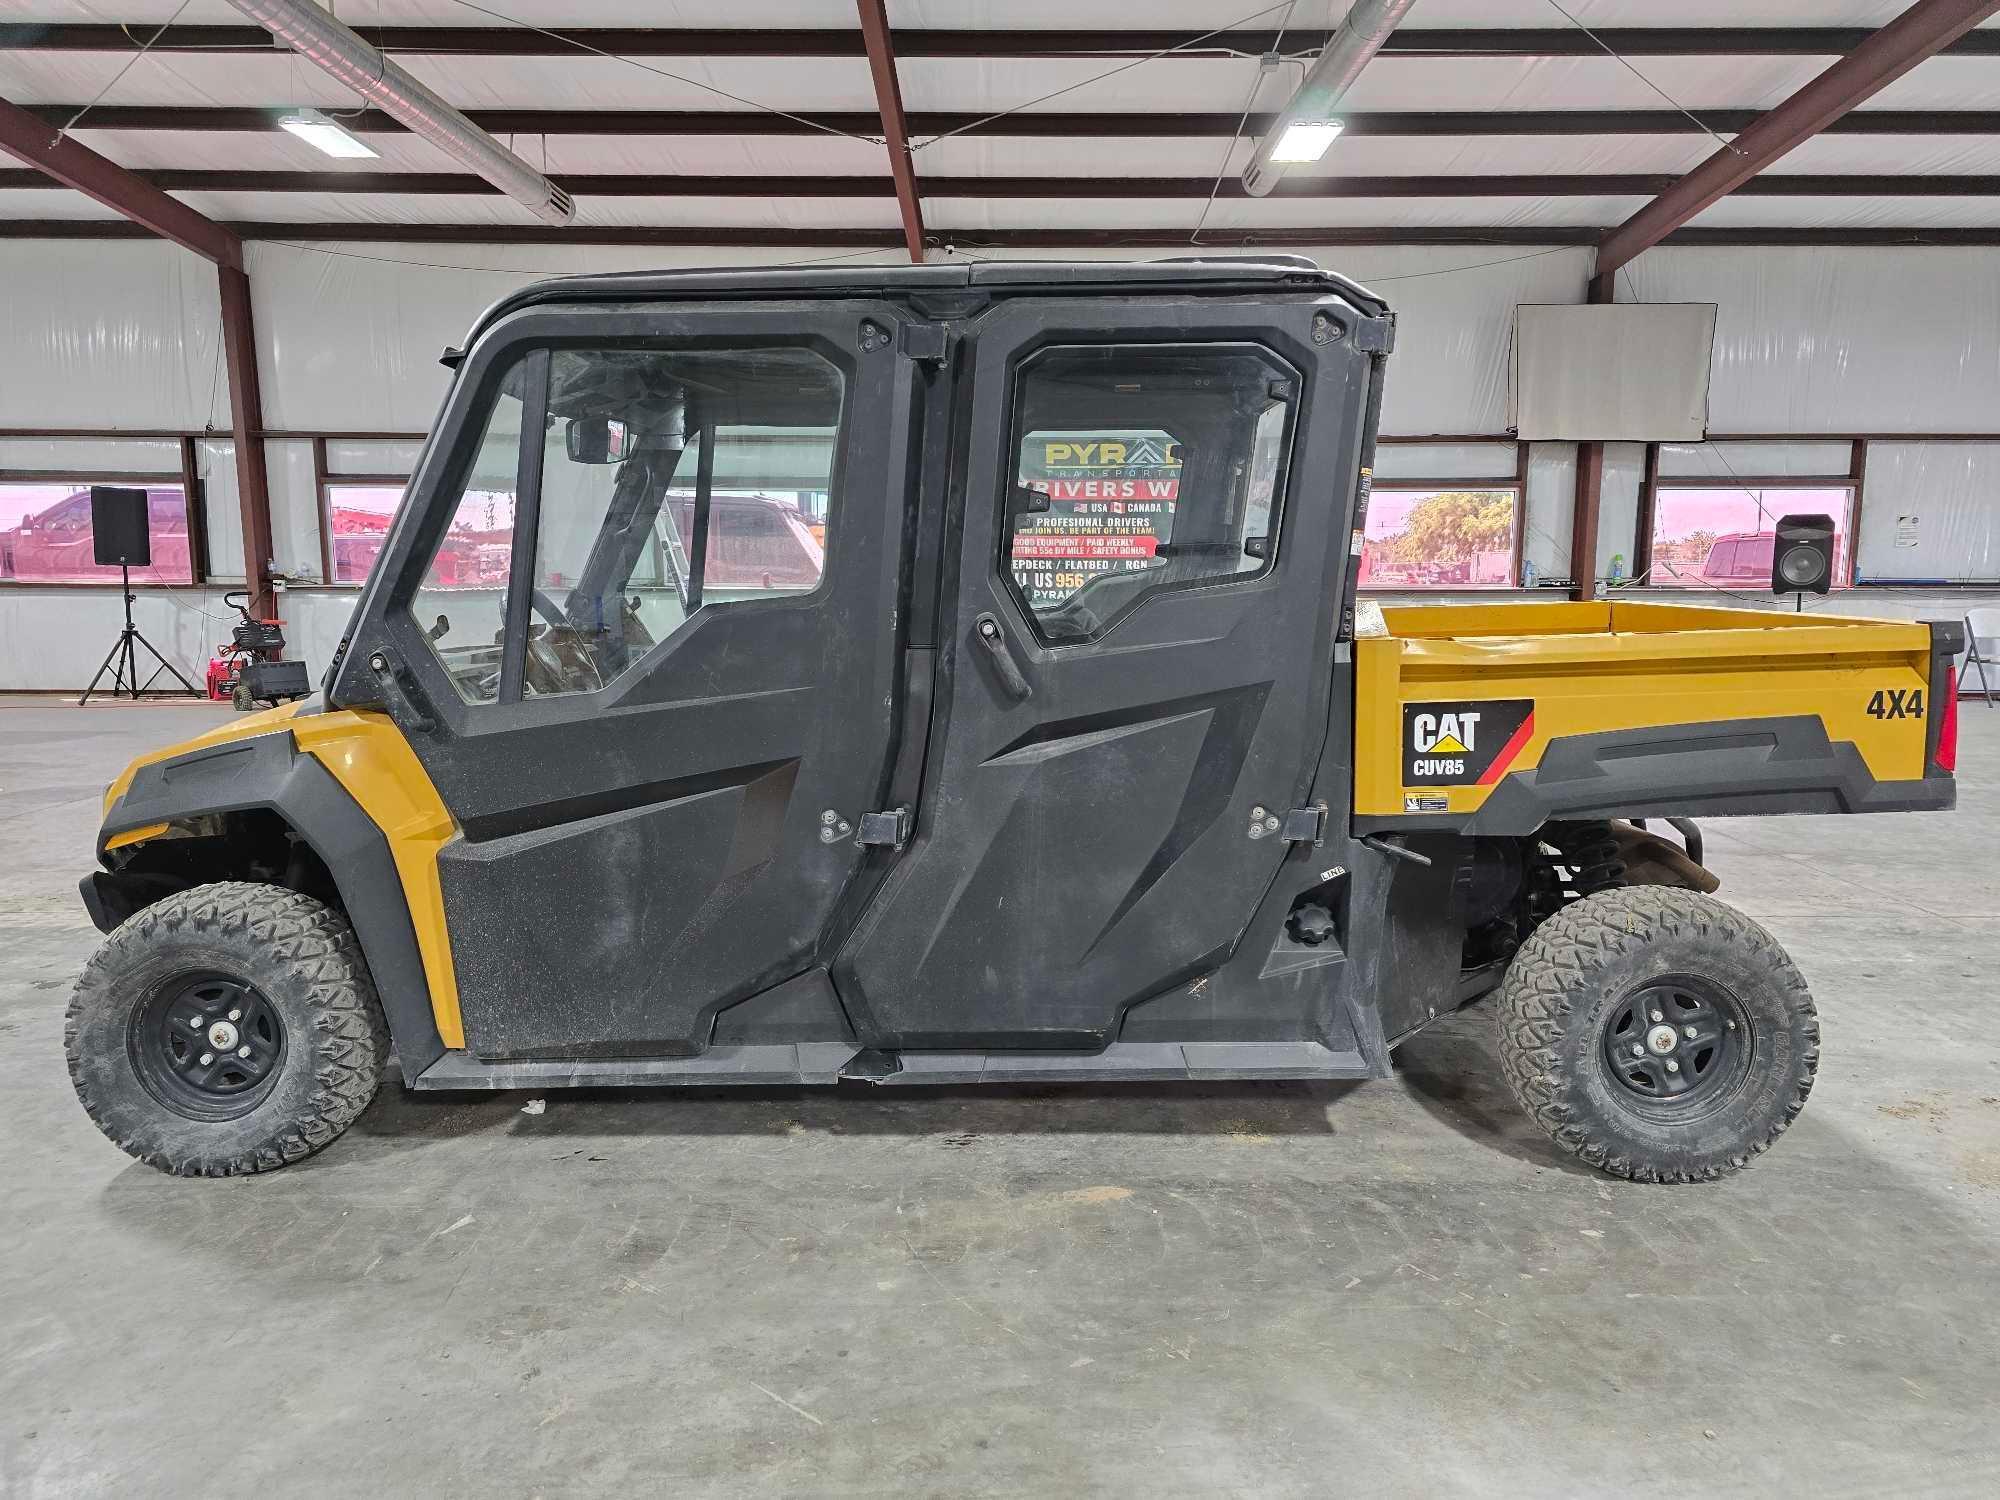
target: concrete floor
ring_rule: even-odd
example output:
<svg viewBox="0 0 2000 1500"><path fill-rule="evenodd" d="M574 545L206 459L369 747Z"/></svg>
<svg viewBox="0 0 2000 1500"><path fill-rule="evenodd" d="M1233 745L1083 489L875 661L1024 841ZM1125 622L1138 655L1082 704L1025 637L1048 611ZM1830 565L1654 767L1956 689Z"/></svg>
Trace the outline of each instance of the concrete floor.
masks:
<svg viewBox="0 0 2000 1500"><path fill-rule="evenodd" d="M2000 917L2000 711L1967 706L1958 815L1714 823L1709 835L1725 894L1776 930L1815 985L1827 1038L1817 1092L1798 1126L1750 1172L1711 1188L1634 1187L1581 1170L1535 1135L1503 1090L1479 1009L1407 1047L1396 1080L1365 1085L555 1095L532 1117L520 1097L414 1098L391 1086L352 1132L314 1160L262 1179L180 1182L135 1165L100 1138L74 1102L59 1050L66 992L95 940L76 900L102 786L129 754L211 723L209 709L60 706L44 699L0 705L0 1226L0 1495L238 1495L874 1494L1527 1495L1624 1492L1992 1495L2000 1484L2000 1042L1992 1006Z"/></svg>

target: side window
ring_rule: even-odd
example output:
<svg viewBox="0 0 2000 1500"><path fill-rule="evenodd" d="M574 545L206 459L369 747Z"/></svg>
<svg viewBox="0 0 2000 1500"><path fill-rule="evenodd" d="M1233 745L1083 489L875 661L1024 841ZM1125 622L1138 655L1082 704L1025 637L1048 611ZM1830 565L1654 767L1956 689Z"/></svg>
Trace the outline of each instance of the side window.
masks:
<svg viewBox="0 0 2000 1500"><path fill-rule="evenodd" d="M488 635L449 666L463 693L476 702L592 691L611 683L700 609L814 590L821 580L844 394L842 373L818 355L794 347L719 350L609 349L551 351L547 357L547 406L527 425L541 452L521 451L518 403L513 420L521 472L536 477L533 495L523 495L521 533L534 536L501 564L494 611L480 614ZM510 576L516 601L503 629Z"/></svg>
<svg viewBox="0 0 2000 1500"><path fill-rule="evenodd" d="M1051 642L1093 639L1153 591L1218 583L1263 571L1273 555L1285 481L1296 373L1263 348L1233 344L1064 346L1042 351L1021 368L1015 388L1014 475L1007 501L1005 565L1040 634Z"/></svg>
<svg viewBox="0 0 2000 1500"><path fill-rule="evenodd" d="M410 608L436 656L469 702L498 701L508 582L512 556L523 418L525 364L517 364L504 381L455 498L455 509ZM365 578L386 538L387 514L374 533L336 536L336 576ZM336 497L335 522L341 519Z"/></svg>

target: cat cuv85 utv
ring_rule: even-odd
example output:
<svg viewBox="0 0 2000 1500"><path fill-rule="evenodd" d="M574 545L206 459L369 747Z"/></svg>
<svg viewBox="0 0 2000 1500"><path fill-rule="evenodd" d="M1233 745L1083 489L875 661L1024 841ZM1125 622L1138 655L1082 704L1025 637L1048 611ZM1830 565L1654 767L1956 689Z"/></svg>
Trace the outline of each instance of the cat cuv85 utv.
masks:
<svg viewBox="0 0 2000 1500"><path fill-rule="evenodd" d="M1302 261L1278 260L723 271L560 279L509 296L475 326L409 491L320 694L140 759L110 787L86 906L107 935L69 1009L68 1060L86 1110L120 1147L167 1172L219 1175L279 1167L331 1142L369 1103L393 1050L405 1087L428 1090L655 1084L1374 1078L1399 1042L1491 990L1508 1081L1556 1143L1614 1174L1662 1181L1717 1177L1766 1147L1802 1107L1818 1060L1817 1018L1804 981L1768 933L1712 897L1693 817L1950 808L1953 628L1622 602L1376 610L1353 599L1393 315L1376 295Z"/></svg>

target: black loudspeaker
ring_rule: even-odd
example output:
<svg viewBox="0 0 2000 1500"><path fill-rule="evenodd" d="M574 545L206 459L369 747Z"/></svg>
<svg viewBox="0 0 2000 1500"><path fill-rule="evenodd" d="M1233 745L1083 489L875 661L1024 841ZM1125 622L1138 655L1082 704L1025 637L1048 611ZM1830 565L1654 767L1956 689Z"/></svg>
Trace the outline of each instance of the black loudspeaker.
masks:
<svg viewBox="0 0 2000 1500"><path fill-rule="evenodd" d="M143 567L151 563L148 495L144 489L92 485L90 492L95 563L99 565Z"/></svg>
<svg viewBox="0 0 2000 1500"><path fill-rule="evenodd" d="M1772 590L1776 594L1828 593L1831 587L1834 559L1835 522L1825 514L1786 515L1777 522L1772 562Z"/></svg>

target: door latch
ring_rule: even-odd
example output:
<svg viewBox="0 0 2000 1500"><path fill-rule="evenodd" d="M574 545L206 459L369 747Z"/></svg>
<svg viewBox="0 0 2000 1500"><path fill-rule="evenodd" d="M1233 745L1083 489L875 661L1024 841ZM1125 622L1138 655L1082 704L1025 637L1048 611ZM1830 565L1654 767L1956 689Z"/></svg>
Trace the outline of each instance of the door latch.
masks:
<svg viewBox="0 0 2000 1500"><path fill-rule="evenodd" d="M906 805L889 810L860 813L855 843L864 847L902 848L908 842L913 821L911 811Z"/></svg>

